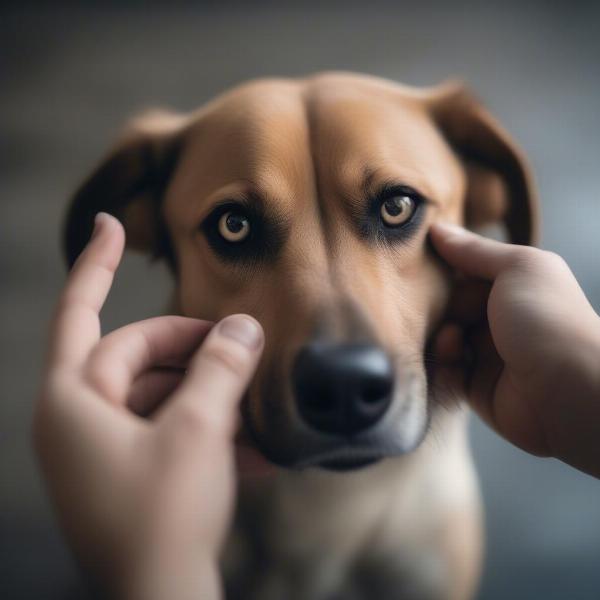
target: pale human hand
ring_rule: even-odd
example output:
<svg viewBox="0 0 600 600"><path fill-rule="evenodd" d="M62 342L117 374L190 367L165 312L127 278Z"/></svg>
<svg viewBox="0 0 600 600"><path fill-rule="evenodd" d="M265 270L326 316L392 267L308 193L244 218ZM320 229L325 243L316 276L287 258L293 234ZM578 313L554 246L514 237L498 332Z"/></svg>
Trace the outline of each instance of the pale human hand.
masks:
<svg viewBox="0 0 600 600"><path fill-rule="evenodd" d="M222 592L216 562L232 513L235 484L233 437L237 426L239 402L255 370L263 345L263 331L253 318L241 315L228 317L217 324L168 315L128 325L101 338L99 312L108 293L124 247L124 232L117 219L100 213L92 240L74 265L61 296L51 328L48 357L34 418L34 443L51 498L68 541L87 572L112 595L130 599L175 599L219 598Z"/></svg>
<svg viewBox="0 0 600 600"><path fill-rule="evenodd" d="M487 239L456 226L436 224L430 230L431 241L443 260L460 273L454 297L451 301L447 319L434 342L434 352L444 365L438 372L437 380L462 389L471 405L485 421L510 442L533 454L558 458L585 472L600 477L600 319L588 301L567 264L556 254L529 247L507 244Z"/></svg>

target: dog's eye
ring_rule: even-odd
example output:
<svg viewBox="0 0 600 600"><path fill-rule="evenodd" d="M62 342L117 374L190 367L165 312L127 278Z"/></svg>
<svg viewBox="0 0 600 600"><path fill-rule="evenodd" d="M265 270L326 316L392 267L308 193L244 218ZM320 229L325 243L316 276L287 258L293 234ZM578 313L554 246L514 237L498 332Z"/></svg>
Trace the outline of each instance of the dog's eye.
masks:
<svg viewBox="0 0 600 600"><path fill-rule="evenodd" d="M368 200L365 213L357 215L358 232L363 238L377 243L394 244L407 242L418 231L425 215L428 202L427 198L414 188L406 185L392 182L382 185Z"/></svg>
<svg viewBox="0 0 600 600"><path fill-rule="evenodd" d="M250 232L250 223L248 218L243 213L235 211L226 211L220 218L218 222L218 229L219 233L226 241L234 243L240 242L247 238Z"/></svg>
<svg viewBox="0 0 600 600"><path fill-rule="evenodd" d="M278 219L276 214L267 215L260 201L241 201L229 200L215 206L212 211L200 224L199 229L205 238L213 252L221 259L228 262L248 265L249 264L258 261L274 260L283 242L285 230L282 221Z"/></svg>
<svg viewBox="0 0 600 600"><path fill-rule="evenodd" d="M388 227L397 227L409 221L414 214L416 209L416 203L414 199L408 195L402 194L387 198L381 205L380 213L383 221Z"/></svg>

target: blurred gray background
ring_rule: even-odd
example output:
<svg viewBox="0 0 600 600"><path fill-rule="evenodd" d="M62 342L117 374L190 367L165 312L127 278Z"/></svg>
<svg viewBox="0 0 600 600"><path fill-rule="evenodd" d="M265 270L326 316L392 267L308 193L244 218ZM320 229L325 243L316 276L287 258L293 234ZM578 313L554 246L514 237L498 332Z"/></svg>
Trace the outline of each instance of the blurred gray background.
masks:
<svg viewBox="0 0 600 600"><path fill-rule="evenodd" d="M57 3L42 9L26 5L0 7L0 323L0 598L61 598L77 589L78 575L54 525L29 449L29 421L41 362L42 344L53 300L65 278L59 247L59 232L68 194L110 144L121 124L139 109L157 104L189 110L235 82L262 75L299 75L322 69L347 69L371 73L418 85L434 84L452 74L465 78L521 143L534 165L543 203L543 246L561 253L570 264L596 309L600 309L600 234L600 116L600 10L593 3L529 2L476 3L370 2L303 3L286 7L281 3L166 5L110 3L86 8L64 7ZM530 457L503 442L474 420L471 433L487 509L488 549L480 599L555 599L588 600L600 598L600 483L557 462ZM106 329L161 312L169 289L167 272L134 255L126 259L105 312Z"/></svg>

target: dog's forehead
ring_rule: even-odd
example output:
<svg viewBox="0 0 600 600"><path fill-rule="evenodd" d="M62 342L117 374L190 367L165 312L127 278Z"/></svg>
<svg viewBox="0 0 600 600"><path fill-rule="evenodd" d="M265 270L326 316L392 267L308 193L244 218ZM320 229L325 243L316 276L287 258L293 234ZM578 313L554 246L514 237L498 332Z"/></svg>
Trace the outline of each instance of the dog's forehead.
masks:
<svg viewBox="0 0 600 600"><path fill-rule="evenodd" d="M314 133L313 128L326 121L342 130L360 130L360 136L368 135L379 127L390 125L387 119L392 112L397 117L395 126L399 127L417 119L423 121L431 121L426 109L425 94L419 90L364 76L340 75L321 75L306 79L270 79L253 81L237 87L213 100L201 114L206 119L226 130L236 129L241 133L247 132L260 137L269 136L272 132L274 139L288 133L286 126ZM284 127L283 131L273 127L274 123ZM333 134L335 127L329 127L328 132ZM361 130L363 124L369 127Z"/></svg>
<svg viewBox="0 0 600 600"><path fill-rule="evenodd" d="M350 196L357 187L357 179L368 173L376 180L402 181L420 189L428 195L441 201L449 199L453 192L461 188L462 172L459 163L434 122L424 92L373 78L349 77L336 77L332 80L327 78L315 85L309 97L309 112L311 116L312 152L321 189L334 188L343 196Z"/></svg>
<svg viewBox="0 0 600 600"><path fill-rule="evenodd" d="M306 166L310 159L308 132L305 121L305 110L299 85L291 80L269 80L249 83L234 89L218 97L199 111L186 136L185 148L178 171L185 176L194 178L194 186L209 196L217 189L235 182L244 182L272 197L277 197L282 200L298 194L301 187L306 185Z"/></svg>
<svg viewBox="0 0 600 600"><path fill-rule="evenodd" d="M429 115L423 92L372 77L332 74L297 80L259 80L245 84L222 95L207 105L190 128L184 160L204 165L201 188L209 193L234 181L252 182L256 188L266 189L268 195L297 205L299 197L309 197L315 189L349 196L358 189L366 173L376 173L381 180L399 179L443 200L460 186L460 167ZM197 167L187 170L198 173Z"/></svg>

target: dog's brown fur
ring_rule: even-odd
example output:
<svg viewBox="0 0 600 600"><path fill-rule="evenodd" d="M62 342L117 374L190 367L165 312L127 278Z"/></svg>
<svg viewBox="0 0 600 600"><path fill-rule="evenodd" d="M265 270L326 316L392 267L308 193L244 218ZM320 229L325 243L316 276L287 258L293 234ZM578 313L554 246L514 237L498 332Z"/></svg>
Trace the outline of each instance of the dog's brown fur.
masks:
<svg viewBox="0 0 600 600"><path fill-rule="evenodd" d="M476 226L501 225L512 242L530 243L537 220L532 188L524 158L497 123L461 86L452 83L421 91L372 77L330 72L300 80L260 80L237 87L191 114L148 113L135 121L109 157L79 190L68 217L66 241L70 263L88 238L94 213L105 209L123 219L130 245L166 258L173 267L177 308L185 315L214 320L236 311L253 314L267 333L264 357L249 393L246 416L262 449L281 463L291 465L302 458L302 444L286 442L295 437L289 375L296 351L320 328L333 340L349 340L361 328L391 354L404 392L401 402L411 424L397 423L406 430L405 452L419 443L430 420L434 431L416 450L362 470L341 474L312 469L297 471L282 469L268 479L242 484L238 515L225 561L230 596L261 599L398 598L470 598L477 581L481 550L479 499L466 441L464 411L458 406L442 409L427 387L424 353L427 340L442 319L450 288L449 276L425 243L428 224L440 220ZM198 226L220 200L242 197L258 198L264 210L275 213L286 235L274 260L241 265L221 260L210 247ZM378 184L392 180L416 188L429 200L424 220L414 236L400 244L369 243L356 234L352 219Z"/></svg>

